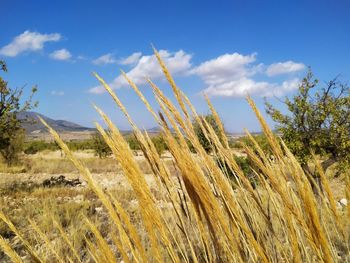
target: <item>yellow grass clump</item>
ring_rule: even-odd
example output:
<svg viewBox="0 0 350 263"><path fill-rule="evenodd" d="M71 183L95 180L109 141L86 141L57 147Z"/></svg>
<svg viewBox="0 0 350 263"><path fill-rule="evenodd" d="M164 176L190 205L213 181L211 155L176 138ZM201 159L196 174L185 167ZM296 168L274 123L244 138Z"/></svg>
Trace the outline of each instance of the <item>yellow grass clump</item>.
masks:
<svg viewBox="0 0 350 263"><path fill-rule="evenodd" d="M246 132L253 146L244 145L245 150L253 165L258 187L254 187L235 161L234 152L230 149L223 125L209 98L205 97L209 108L219 126L219 136L205 120L199 116L187 96L179 89L158 52L154 49L155 55L173 91L178 107L150 80L148 81L161 110L157 113L133 81L123 72L125 78L160 126L162 135L174 160L175 172L170 172L169 167L159 155L147 132L142 132L133 121L122 101L101 77L95 75L108 92L129 121L146 159L158 188L157 195L150 189L140 166L119 130L99 107L94 107L108 126L106 131L97 123L97 128L110 147L123 174L131 187L137 202L136 211L138 220L118 199L118 195L101 187L93 178L89 169L69 149L57 133L42 120L68 158L77 169L106 211L106 217L111 223L111 230L107 233L98 223L101 218L96 217L93 221L84 215L81 222L87 230L83 233L84 244L78 251L75 242L63 226L48 212L47 216L61 241L66 246L67 258L56 252L53 238L42 230L34 218L28 218L31 231L39 238L27 240L6 215L0 212L0 218L18 238L31 261L36 262L136 262L344 262L350 260L349 243L350 212L338 210L326 176L316 161L324 194L315 195L307 176L296 159L280 139L271 131L251 98L246 98L258 118L274 157L263 151L252 135ZM0 237L0 249L14 262L22 262L23 251L13 247L4 237ZM192 125L193 118L198 122L213 149L212 154L208 154L201 145ZM190 149L188 141L192 144L195 154ZM35 242L42 243L40 250Z"/></svg>

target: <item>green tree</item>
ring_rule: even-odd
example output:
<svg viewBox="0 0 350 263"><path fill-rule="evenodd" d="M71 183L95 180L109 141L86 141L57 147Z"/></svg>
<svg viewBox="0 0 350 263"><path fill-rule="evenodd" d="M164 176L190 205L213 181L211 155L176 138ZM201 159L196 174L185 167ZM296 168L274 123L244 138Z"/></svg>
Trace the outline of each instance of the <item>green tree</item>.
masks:
<svg viewBox="0 0 350 263"><path fill-rule="evenodd" d="M201 145L202 145L206 152L210 153L213 150L211 142L206 138L205 134L200 125L195 119L193 122L193 127L196 134ZM213 128L213 129L218 136L220 136L220 132L219 127L215 120L214 116L212 114L209 114L205 115L199 117L203 119Z"/></svg>
<svg viewBox="0 0 350 263"><path fill-rule="evenodd" d="M194 119L193 124L194 130L198 138L200 143L207 153L213 152L213 146L211 142L205 136L203 131L198 122ZM241 168L254 187L255 187L255 177L252 171L250 160L244 157L234 156L237 163ZM222 141L220 129L213 115L211 114L200 116L200 118L204 119L213 129L218 138ZM230 178L233 179L235 178L226 161L215 155L215 161L217 165L221 170L225 174ZM195 151L194 150L193 146L189 140L188 144L191 150ZM263 141L263 139L260 140Z"/></svg>
<svg viewBox="0 0 350 263"><path fill-rule="evenodd" d="M95 133L92 137L92 146L96 156L97 156L100 158L104 158L112 154L112 152L110 148L103 138L101 134L97 133Z"/></svg>
<svg viewBox="0 0 350 263"><path fill-rule="evenodd" d="M31 93L28 99L21 103L22 96L24 91L24 87L12 89L8 86L8 82L1 77L0 78L0 153L4 160L10 165L18 161L18 154L23 150L24 142L24 132L22 128L21 129L21 124L17 117L19 113L23 112L36 107L37 103L32 101L33 96L37 90L36 86L32 88ZM6 73L7 69L6 63L4 61L0 61L0 70Z"/></svg>
<svg viewBox="0 0 350 263"><path fill-rule="evenodd" d="M135 151L136 150L141 150L140 144L137 140L134 135L127 135L129 136L125 136L127 137L125 138L129 145L130 149Z"/></svg>
<svg viewBox="0 0 350 263"><path fill-rule="evenodd" d="M151 139L159 155L161 155L164 151L168 150L168 147L163 137L161 136L163 135L158 135L151 138Z"/></svg>
<svg viewBox="0 0 350 263"><path fill-rule="evenodd" d="M350 160L350 105L349 86L335 78L319 88L319 82L314 77L310 69L299 86L298 93L291 99L285 98L284 103L289 111L289 114L284 114L266 101L266 111L277 124L277 130L281 133L282 137L291 151L297 156L306 172L313 174L308 166L308 162L313 153L318 154L322 156L322 167L325 171L333 164L338 162L340 168L345 168L349 166Z"/></svg>
<svg viewBox="0 0 350 263"><path fill-rule="evenodd" d="M257 143L263 151L267 154L272 154L271 148L265 135L263 134L257 134L253 135L252 133L252 136ZM247 136L243 136L245 137L242 137L233 141L230 141L230 147L233 148L243 149L243 144L254 148L254 145L250 138Z"/></svg>

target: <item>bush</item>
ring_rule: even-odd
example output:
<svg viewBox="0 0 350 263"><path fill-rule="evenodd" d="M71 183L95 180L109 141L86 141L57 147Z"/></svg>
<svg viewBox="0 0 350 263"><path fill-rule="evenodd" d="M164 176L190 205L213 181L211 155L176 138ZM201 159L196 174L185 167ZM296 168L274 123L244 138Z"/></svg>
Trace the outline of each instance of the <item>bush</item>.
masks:
<svg viewBox="0 0 350 263"><path fill-rule="evenodd" d="M213 150L211 142L206 138L205 133L210 133L207 131L203 131L199 123L195 120L194 119L193 124L194 130L197 136L200 143L206 152L209 153ZM219 127L215 120L214 116L210 114L206 115L200 116L201 119L206 121L213 129L219 138L220 139L221 139L220 136Z"/></svg>
<svg viewBox="0 0 350 263"><path fill-rule="evenodd" d="M159 136L155 136L151 138L152 141L159 155L160 155L166 150L168 150L168 147L164 139L161 135L157 135Z"/></svg>
<svg viewBox="0 0 350 263"><path fill-rule="evenodd" d="M126 140L128 143L131 150L140 150L141 148L139 143L133 135L128 135L127 137L126 135Z"/></svg>
<svg viewBox="0 0 350 263"><path fill-rule="evenodd" d="M24 149L24 153L27 154L33 154L46 150L50 150L55 151L53 150L58 150L59 148L57 144L53 142L37 141L26 142Z"/></svg>
<svg viewBox="0 0 350 263"><path fill-rule="evenodd" d="M23 130L16 130L18 131L13 131L13 134L6 139L6 147L2 147L1 151L0 151L3 158L8 165L12 165L17 163L19 160L19 153L23 150L24 140L24 135L25 137Z"/></svg>
<svg viewBox="0 0 350 263"><path fill-rule="evenodd" d="M104 158L112 154L112 152L110 148L107 144L100 133L95 133L92 137L92 146L96 156L97 156L100 158Z"/></svg>
<svg viewBox="0 0 350 263"><path fill-rule="evenodd" d="M252 169L253 163L247 158L243 157L235 156L235 160L238 165L242 170L245 176L247 177L254 188L256 187L256 177ZM218 166L224 174L234 181L235 178L233 173L229 168L229 167L227 163L221 159L217 158L216 162Z"/></svg>
<svg viewBox="0 0 350 263"><path fill-rule="evenodd" d="M258 144L265 154L270 155L272 154L271 148L265 135L263 134L259 134L255 135L251 135ZM249 136L245 136L239 139L239 141L243 143L253 149L255 148L254 144L253 143L248 137ZM241 148L242 146L238 147Z"/></svg>
<svg viewBox="0 0 350 263"><path fill-rule="evenodd" d="M73 151L82 151L92 149L94 149L94 141L92 139L88 139L86 140L76 140L68 142L67 143L68 147Z"/></svg>

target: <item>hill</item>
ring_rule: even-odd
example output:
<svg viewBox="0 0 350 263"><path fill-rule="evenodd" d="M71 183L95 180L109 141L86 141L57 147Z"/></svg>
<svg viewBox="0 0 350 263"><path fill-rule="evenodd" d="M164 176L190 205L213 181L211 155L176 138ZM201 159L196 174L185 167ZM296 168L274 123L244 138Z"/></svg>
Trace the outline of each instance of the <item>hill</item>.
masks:
<svg viewBox="0 0 350 263"><path fill-rule="evenodd" d="M35 112L23 112L18 115L18 119L21 121L22 126L25 130L27 135L32 134L47 133L47 129L40 121L38 117L39 116L45 120L50 126L58 132L77 132L92 131L96 130L93 128L85 127L75 123L64 120L55 120L48 117L42 114Z"/></svg>

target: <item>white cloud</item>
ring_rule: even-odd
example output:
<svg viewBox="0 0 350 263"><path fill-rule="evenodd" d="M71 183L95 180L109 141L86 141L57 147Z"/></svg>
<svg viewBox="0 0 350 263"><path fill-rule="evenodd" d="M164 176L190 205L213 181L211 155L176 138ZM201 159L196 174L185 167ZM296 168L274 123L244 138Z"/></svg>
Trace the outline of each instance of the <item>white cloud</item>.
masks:
<svg viewBox="0 0 350 263"><path fill-rule="evenodd" d="M305 69L305 65L302 63L298 63L291 61L285 61L287 62L282 62L276 63L269 65L266 71L266 73L268 76L272 76L290 73L297 72L302 70Z"/></svg>
<svg viewBox="0 0 350 263"><path fill-rule="evenodd" d="M101 56L94 60L93 59L93 64L99 65L108 64L112 64L117 63L117 61L113 56L111 53L107 53L107 54Z"/></svg>
<svg viewBox="0 0 350 263"><path fill-rule="evenodd" d="M119 63L123 65L132 65L138 63L142 55L142 53L140 52L136 52L134 53L128 57L120 60Z"/></svg>
<svg viewBox="0 0 350 263"><path fill-rule="evenodd" d="M264 65L256 63L256 53L248 55L244 55L236 53L222 55L211 60L202 63L191 71L192 73L197 75L202 78L207 87L204 91L207 94L211 96L236 97L243 97L247 95L271 96L274 95L279 96L298 87L298 79L288 80L280 84L278 83L272 83L268 80L260 81L255 80L257 73L263 73Z"/></svg>
<svg viewBox="0 0 350 263"><path fill-rule="evenodd" d="M64 91L57 91L53 90L52 92L51 90L51 95L56 96L63 96L65 94Z"/></svg>
<svg viewBox="0 0 350 263"><path fill-rule="evenodd" d="M247 66L256 60L256 54L254 53L250 55L245 56L237 53L229 54L222 55L216 58L202 63L198 66L192 70L192 74L196 74L202 78L206 84L210 85L214 85L227 82L245 77L251 75L255 73L255 67L247 68Z"/></svg>
<svg viewBox="0 0 350 263"><path fill-rule="evenodd" d="M203 91L210 96L235 97L244 97L248 95L271 96L281 96L288 92L292 91L298 88L299 83L299 79L295 79L284 81L282 84L272 83L264 81L256 81L252 79L243 77L239 79L230 81L215 85L210 86Z"/></svg>
<svg viewBox="0 0 350 263"><path fill-rule="evenodd" d="M77 56L77 59L80 60L85 60L88 58L84 57L86 56L81 55Z"/></svg>
<svg viewBox="0 0 350 263"><path fill-rule="evenodd" d="M141 85L146 83L146 78L151 78L149 79L155 80L164 78L163 74L156 58L155 55L143 55L139 60L135 66L131 70L126 73L137 85ZM160 50L159 53L161 57L168 67L169 70L174 76L183 74L191 69L191 65L190 61L192 57L192 55L186 53L182 50L172 53L166 50ZM123 76L118 76L109 84L112 89L120 88L128 85ZM97 86L89 90L90 93L103 93L104 91L103 87Z"/></svg>
<svg viewBox="0 0 350 263"><path fill-rule="evenodd" d="M72 56L70 52L66 49L59 49L61 50L56 50L49 55L50 57L51 58L55 60L65 61L70 59Z"/></svg>
<svg viewBox="0 0 350 263"><path fill-rule="evenodd" d="M281 63L276 63L267 67L262 64L257 62L257 53L245 55L237 53L225 54L204 62L193 68L191 62L192 56L181 50L175 53L171 53L165 50L158 51L173 75L194 75L200 77L203 81L206 87L203 91L211 96L236 97L243 97L247 95L270 96L280 96L285 94L298 88L299 83L299 79L287 77L284 82L272 82L267 72L277 65L281 65L285 70L272 70L272 75L281 74L285 74L298 71L306 66L300 63L296 63L289 61ZM144 56L140 56L136 64L127 74L138 86L146 83L146 78L148 77L153 80L163 79L163 74L157 61L154 55ZM122 76L117 76L109 85L114 89L120 88L128 85ZM103 87L98 86L90 89L90 93L104 93ZM137 57L135 52L131 57Z"/></svg>
<svg viewBox="0 0 350 263"><path fill-rule="evenodd" d="M26 51L37 51L43 49L45 42L56 42L61 39L61 35L57 33L49 34L43 34L36 32L32 32L27 30L13 39L12 42L5 46L0 49L0 54L5 56L14 57Z"/></svg>

